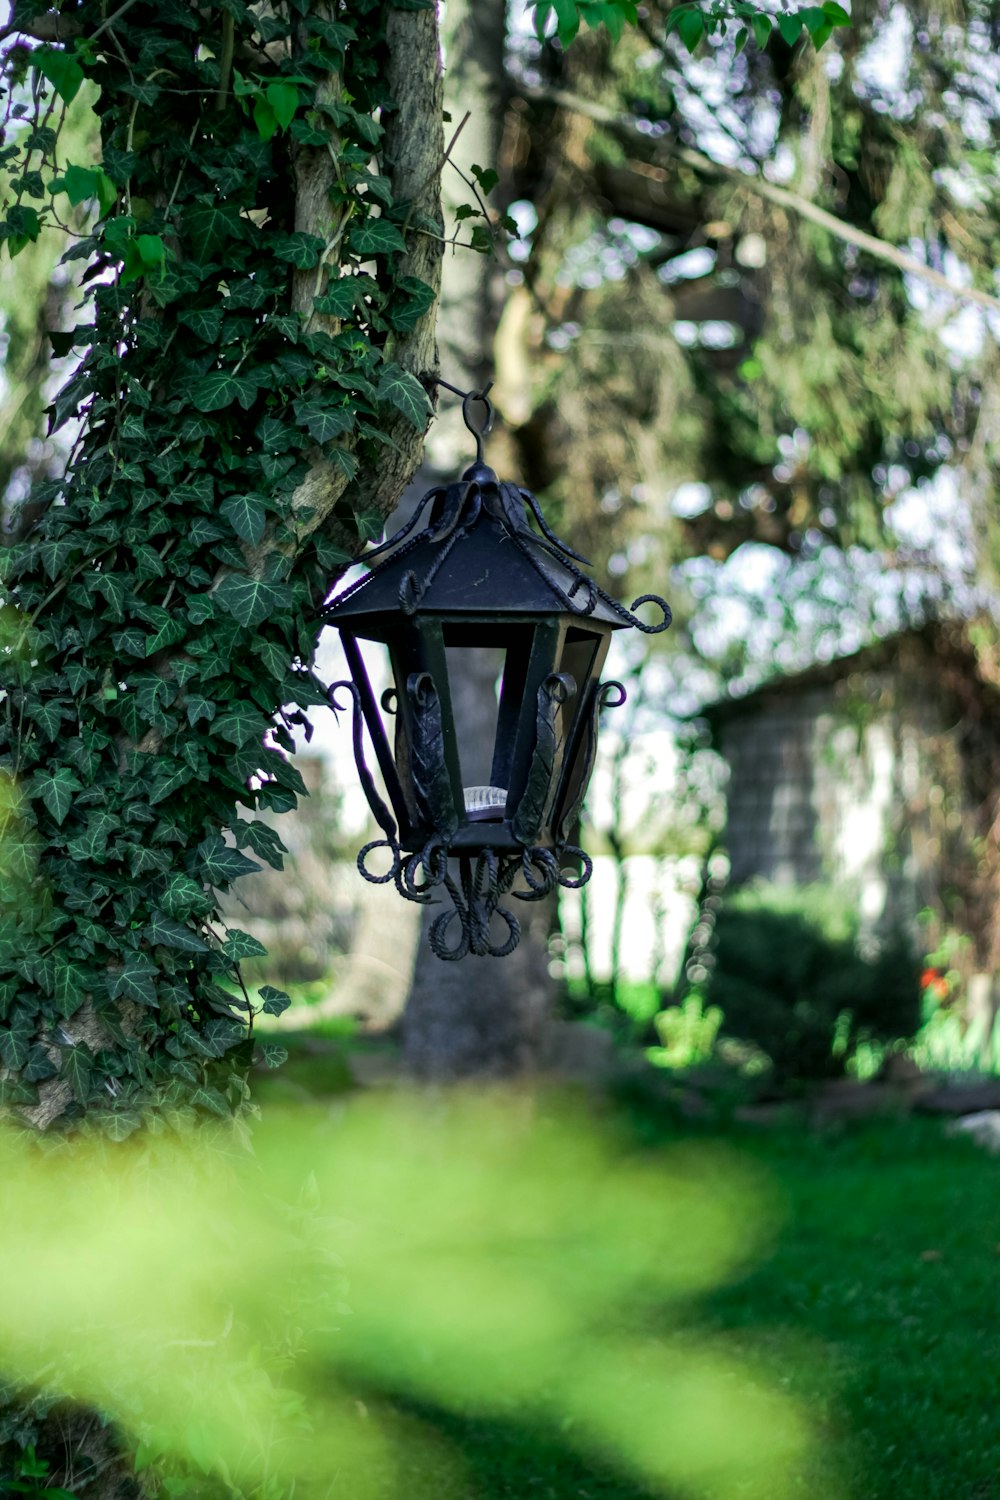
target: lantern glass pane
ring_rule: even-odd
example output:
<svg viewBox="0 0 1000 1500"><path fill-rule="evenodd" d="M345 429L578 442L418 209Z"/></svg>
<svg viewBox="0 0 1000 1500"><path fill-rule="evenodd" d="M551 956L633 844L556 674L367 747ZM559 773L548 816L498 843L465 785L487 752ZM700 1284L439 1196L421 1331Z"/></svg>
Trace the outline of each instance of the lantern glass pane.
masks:
<svg viewBox="0 0 1000 1500"><path fill-rule="evenodd" d="M534 630L531 626L469 627L453 623L444 627L445 654L466 817L473 822L503 821L511 782L511 765Z"/></svg>

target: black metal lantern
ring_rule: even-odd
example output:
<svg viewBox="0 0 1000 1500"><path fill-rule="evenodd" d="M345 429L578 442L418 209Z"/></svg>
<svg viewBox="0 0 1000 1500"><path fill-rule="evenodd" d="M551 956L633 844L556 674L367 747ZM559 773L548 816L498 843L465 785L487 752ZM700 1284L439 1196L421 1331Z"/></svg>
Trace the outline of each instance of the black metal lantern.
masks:
<svg viewBox="0 0 1000 1500"><path fill-rule="evenodd" d="M457 483L428 491L408 524L368 555L377 566L327 604L324 619L338 628L353 681L335 683L328 692L334 710L341 688L353 696L355 757L362 786L384 837L365 845L358 857L359 872L372 883L392 883L409 900L428 903L442 886L454 904L431 924L430 945L441 959L458 959L469 953L504 957L518 944L520 926L503 899L540 900L558 886L577 888L592 874L590 857L570 843L593 766L599 710L625 702L623 685L599 680L613 630L629 627L656 634L670 625L670 609L657 595L642 595L631 607L651 601L663 610L663 621L649 626L607 595L576 566L587 561L551 533L532 494L499 478L483 461L483 440L493 422L485 393L465 396L462 414L477 443L477 459ZM476 647L493 647L501 665L491 768L487 784L471 784L455 725L450 672L458 653ZM387 650L393 685L376 699L359 643L372 642ZM389 801L381 796L364 754L366 729ZM469 416L472 402L484 403L487 421L478 431ZM375 873L368 862L380 850L388 854L389 869Z"/></svg>

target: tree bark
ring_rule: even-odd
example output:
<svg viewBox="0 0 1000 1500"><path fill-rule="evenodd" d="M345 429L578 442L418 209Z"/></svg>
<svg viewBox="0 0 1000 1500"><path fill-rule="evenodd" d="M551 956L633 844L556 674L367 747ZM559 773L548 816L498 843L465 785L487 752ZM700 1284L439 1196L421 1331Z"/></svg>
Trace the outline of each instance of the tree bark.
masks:
<svg viewBox="0 0 1000 1500"><path fill-rule="evenodd" d="M556 989L549 973L547 938L553 914L551 903L513 903L523 931L519 947L504 960L469 958L447 963L434 956L427 943L427 928L440 909L436 903L427 909L403 1024L404 1058L409 1072L424 1080L444 1081L473 1076L502 1077L530 1070L538 1061ZM454 210L473 196L456 167L468 178L473 163L488 169L499 162L505 82L503 69L505 0L449 0L445 25L445 97L456 127L470 113L454 144L441 189L449 221L446 234L454 233ZM505 284L495 258L456 248L446 257L438 329L443 377L466 390L480 389L491 376L491 353ZM495 724L497 664L487 651L467 650L462 673L452 672L450 681L463 750L471 763L489 766L492 743L485 744L487 727ZM455 476L472 458L471 438L462 425L459 403L447 401L428 442L432 482Z"/></svg>

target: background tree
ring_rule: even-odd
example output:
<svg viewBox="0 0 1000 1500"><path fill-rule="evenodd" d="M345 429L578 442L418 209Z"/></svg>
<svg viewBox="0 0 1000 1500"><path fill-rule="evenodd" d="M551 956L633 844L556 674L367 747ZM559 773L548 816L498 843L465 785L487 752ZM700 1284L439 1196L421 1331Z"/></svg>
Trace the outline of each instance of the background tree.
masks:
<svg viewBox="0 0 1000 1500"><path fill-rule="evenodd" d="M505 291L506 235L502 227L469 217L469 208L485 202L479 184L490 184L500 157L506 90L504 66L507 7L504 0L450 0L444 16L445 100L455 135L442 185L447 235L465 241L470 223L484 248L478 255L462 248L446 255L437 329L444 378L465 390L482 390L494 375L491 353ZM557 989L549 972L548 935L555 918L553 901L535 904L517 903L522 935L518 948L503 961L443 962L431 952L425 936L436 909L428 907L402 1027L406 1065L417 1077L443 1079L482 1074L495 1077L530 1070L539 1060ZM474 647L453 664L450 682L463 753L489 768L496 720L497 652ZM420 485L451 481L471 461L470 440L456 402L447 398L429 439ZM508 478L519 456L504 452L502 433L496 434L487 457Z"/></svg>

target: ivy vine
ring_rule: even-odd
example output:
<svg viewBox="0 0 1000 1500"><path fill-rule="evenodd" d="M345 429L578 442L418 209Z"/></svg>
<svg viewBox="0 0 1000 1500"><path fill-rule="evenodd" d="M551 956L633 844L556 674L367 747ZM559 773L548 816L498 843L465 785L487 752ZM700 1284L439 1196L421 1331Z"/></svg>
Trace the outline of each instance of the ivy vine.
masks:
<svg viewBox="0 0 1000 1500"><path fill-rule="evenodd" d="M281 869L282 843L254 810L288 810L306 790L289 754L304 709L324 699L309 670L322 600L338 570L382 527L354 482L361 468L379 463L400 423L420 434L432 410L423 384L394 357L398 342L433 312L436 286L401 269L414 236L440 237L440 223L395 198L383 161L387 28L393 10L427 10L433 0L278 0L259 8L237 0L128 0L112 13L98 0L48 8L18 0L2 58L4 207L0 238L13 257L41 233L67 233L63 205L93 203L90 232L68 241L64 262L83 262L83 320L52 335L53 353L78 360L51 407L51 430L73 435L65 477L42 482L30 499L37 521L0 554L0 1105L53 1130L88 1119L119 1140L135 1129L238 1114L245 1102L256 1012L279 1013L288 997L267 987L251 997L241 985L239 960L262 951L252 936L221 924L215 895L262 861ZM101 162L65 162L59 140L67 106L86 84L97 90ZM323 233L301 228L296 217L306 169L324 185ZM321 459L335 503L318 519L311 477Z"/></svg>

